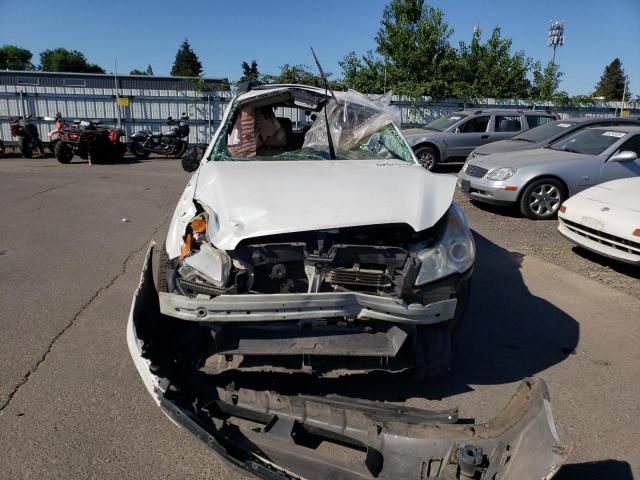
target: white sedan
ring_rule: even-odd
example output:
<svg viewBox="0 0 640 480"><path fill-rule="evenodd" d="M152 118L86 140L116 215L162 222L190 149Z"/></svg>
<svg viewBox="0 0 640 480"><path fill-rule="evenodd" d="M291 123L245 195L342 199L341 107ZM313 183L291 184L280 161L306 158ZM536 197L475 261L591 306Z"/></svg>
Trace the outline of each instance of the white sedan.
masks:
<svg viewBox="0 0 640 480"><path fill-rule="evenodd" d="M586 249L613 259L640 266L640 178L636 177L611 181L589 188L565 201L559 211L559 232L568 240Z"/></svg>

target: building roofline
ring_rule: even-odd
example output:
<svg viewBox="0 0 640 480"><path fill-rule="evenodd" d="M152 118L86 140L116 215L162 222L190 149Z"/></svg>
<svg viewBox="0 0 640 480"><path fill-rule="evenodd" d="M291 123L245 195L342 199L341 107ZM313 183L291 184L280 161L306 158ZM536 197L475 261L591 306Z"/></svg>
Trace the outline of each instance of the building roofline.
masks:
<svg viewBox="0 0 640 480"><path fill-rule="evenodd" d="M10 74L25 75L29 76L34 75L44 75L65 76L74 75L72 76L95 77L113 77L116 75L112 73L90 73L68 72L31 71L13 70L0 70L0 74ZM179 80L191 80L201 78L205 80L221 82L229 79L225 77L189 77L179 76L139 75L117 74L118 78L136 78L140 79L149 78L164 80L162 79Z"/></svg>

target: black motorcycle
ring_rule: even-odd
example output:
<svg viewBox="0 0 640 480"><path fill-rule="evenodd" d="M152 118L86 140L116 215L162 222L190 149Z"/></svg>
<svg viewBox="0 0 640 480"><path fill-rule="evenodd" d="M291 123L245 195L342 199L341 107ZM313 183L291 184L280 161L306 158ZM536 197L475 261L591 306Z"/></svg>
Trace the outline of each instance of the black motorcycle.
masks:
<svg viewBox="0 0 640 480"><path fill-rule="evenodd" d="M19 150L25 158L32 158L34 149L38 149L44 155L44 150L37 127L33 123L29 122L32 116L30 113L27 117L17 117L12 119L10 125L10 132L12 137L19 137L17 142Z"/></svg>
<svg viewBox="0 0 640 480"><path fill-rule="evenodd" d="M145 159L152 153L170 156L179 157L183 155L187 147L187 141L190 130L187 121L189 117L183 114L178 122L169 117L167 122L172 128L165 132L158 134L152 134L149 130L140 131L133 136L130 146L131 153L138 159Z"/></svg>

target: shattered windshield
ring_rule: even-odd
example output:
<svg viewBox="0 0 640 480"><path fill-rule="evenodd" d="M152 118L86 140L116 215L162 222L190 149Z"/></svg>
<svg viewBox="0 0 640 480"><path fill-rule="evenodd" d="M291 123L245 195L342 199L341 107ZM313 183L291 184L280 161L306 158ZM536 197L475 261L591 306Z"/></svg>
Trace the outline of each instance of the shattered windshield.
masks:
<svg viewBox="0 0 640 480"><path fill-rule="evenodd" d="M399 110L390 106L388 97L371 99L353 91L336 93L336 99L330 98L327 102L324 96L315 112L296 107L295 91L289 100L278 98L275 102L257 104L247 103L239 105L230 117L226 135L220 135L214 146L210 159L217 161L284 161L327 160L331 159L325 114L325 108L336 160L389 160L394 159L414 163L412 152L394 125L400 123Z"/></svg>

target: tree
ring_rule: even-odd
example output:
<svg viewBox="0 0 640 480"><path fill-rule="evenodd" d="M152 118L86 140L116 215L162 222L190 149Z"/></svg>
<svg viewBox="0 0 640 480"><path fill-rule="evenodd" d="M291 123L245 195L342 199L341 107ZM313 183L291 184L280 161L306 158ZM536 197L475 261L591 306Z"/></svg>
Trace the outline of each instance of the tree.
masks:
<svg viewBox="0 0 640 480"><path fill-rule="evenodd" d="M202 65L194 51L192 49L187 39L186 38L179 48L172 68L170 72L172 76L197 77L201 76L203 70Z"/></svg>
<svg viewBox="0 0 640 480"><path fill-rule="evenodd" d="M149 63L146 70L146 75L151 76L155 75L154 74L152 67Z"/></svg>
<svg viewBox="0 0 640 480"><path fill-rule="evenodd" d="M627 77L622 68L622 64L619 58L615 58L608 66L606 66L598 84L595 89L594 96L601 97L608 101L615 100L621 100L623 94L625 82Z"/></svg>
<svg viewBox="0 0 640 480"><path fill-rule="evenodd" d="M371 51L369 51L359 59L353 50L342 59L339 63L343 73L343 81L344 85L362 93L383 93L386 89L386 70L383 61Z"/></svg>
<svg viewBox="0 0 640 480"><path fill-rule="evenodd" d="M429 95L435 98L441 98L452 94L449 81L453 72L455 61L455 52L450 45L449 38L453 32L444 19L444 14L440 9L428 6L423 0L392 0L384 9L380 28L376 36L377 52L381 56L387 71L387 83L395 92L415 97Z"/></svg>
<svg viewBox="0 0 640 480"><path fill-rule="evenodd" d="M560 82L563 73L559 71L559 67L550 61L542 72L540 64L538 61L533 68L533 82L530 97L536 100L552 100L556 96Z"/></svg>
<svg viewBox="0 0 640 480"><path fill-rule="evenodd" d="M63 48L57 48L53 50L46 50L40 54L40 70L44 71L55 72L90 73L105 73L105 70L96 64L90 64L81 52L74 50L70 51Z"/></svg>
<svg viewBox="0 0 640 480"><path fill-rule="evenodd" d="M144 71L143 71L136 69L134 69L129 72L129 75L145 75L146 77L147 73Z"/></svg>
<svg viewBox="0 0 640 480"><path fill-rule="evenodd" d="M454 95L466 101L483 97L500 98L525 98L529 92L531 85L526 73L531 69L533 62L521 50L511 55L512 39L502 38L500 28L496 27L489 38L485 43L481 43L481 33L479 29L475 31L470 44L460 42L456 64L453 85Z"/></svg>
<svg viewBox="0 0 640 480"><path fill-rule="evenodd" d="M294 65L286 64L280 67L280 73L276 75L270 74L265 74L261 76L261 82L266 83L293 84L301 84L319 87L323 88L325 86L324 81L320 75L312 71L308 66L300 64ZM339 82L329 80L329 85L333 89L341 89L343 85ZM329 72L325 72L328 79L333 75Z"/></svg>
<svg viewBox="0 0 640 480"><path fill-rule="evenodd" d="M13 45L3 45L0 49L0 70L34 70L34 66L31 61L33 55L29 50Z"/></svg>
<svg viewBox="0 0 640 480"><path fill-rule="evenodd" d="M241 77L239 81L241 82L248 81L257 81L260 76L258 69L258 65L256 60L252 60L250 64L244 61L242 62L241 67L243 72Z"/></svg>

